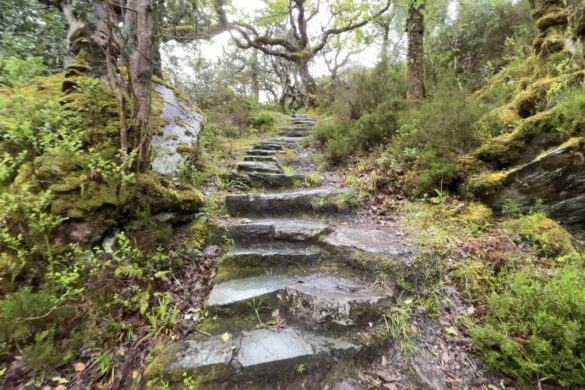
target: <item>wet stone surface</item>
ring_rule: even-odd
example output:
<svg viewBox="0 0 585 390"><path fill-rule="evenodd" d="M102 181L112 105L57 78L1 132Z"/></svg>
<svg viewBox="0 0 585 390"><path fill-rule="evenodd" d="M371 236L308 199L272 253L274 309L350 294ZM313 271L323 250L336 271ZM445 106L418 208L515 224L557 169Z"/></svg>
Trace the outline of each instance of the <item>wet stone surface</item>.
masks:
<svg viewBox="0 0 585 390"><path fill-rule="evenodd" d="M406 259L413 254L415 249L404 244L404 240L389 230L384 230L376 229L370 226L358 225L339 226L325 238L324 242L331 247L345 249L356 249L366 253L375 254L384 254L396 256L404 256Z"/></svg>
<svg viewBox="0 0 585 390"><path fill-rule="evenodd" d="M286 292L286 299L289 303L289 310L297 318L301 319L310 324L316 324L331 323L343 326L353 325L358 321L364 321L390 305L390 301L388 297L363 285L358 284L348 279L323 275L315 275L287 287Z"/></svg>

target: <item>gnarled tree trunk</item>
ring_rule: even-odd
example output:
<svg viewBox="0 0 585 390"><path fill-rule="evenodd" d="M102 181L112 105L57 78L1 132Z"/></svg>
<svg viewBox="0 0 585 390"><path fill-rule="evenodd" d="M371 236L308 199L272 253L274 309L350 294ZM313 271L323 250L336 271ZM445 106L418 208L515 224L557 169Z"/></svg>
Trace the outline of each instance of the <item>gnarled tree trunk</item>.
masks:
<svg viewBox="0 0 585 390"><path fill-rule="evenodd" d="M307 101L307 105L311 107L315 107L318 105L317 100L317 85L315 80L311 74L309 68L309 60L305 58L301 58L295 62L297 66L298 72L304 87Z"/></svg>
<svg viewBox="0 0 585 390"><path fill-rule="evenodd" d="M407 59L407 98L415 100L421 99L425 97L426 93L424 82L425 75L424 72L424 45L425 23L422 11L424 7L424 3L416 0L411 0L409 8L407 23L408 44Z"/></svg>

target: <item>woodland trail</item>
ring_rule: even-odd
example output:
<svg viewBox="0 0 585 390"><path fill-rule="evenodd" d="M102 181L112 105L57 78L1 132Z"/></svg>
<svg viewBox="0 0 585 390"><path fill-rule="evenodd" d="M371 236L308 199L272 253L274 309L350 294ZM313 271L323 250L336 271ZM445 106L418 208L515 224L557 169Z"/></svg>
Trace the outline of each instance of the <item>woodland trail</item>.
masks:
<svg viewBox="0 0 585 390"><path fill-rule="evenodd" d="M383 331L385 314L393 310L400 289L396 284L397 275L409 275L416 251L402 235L390 229L380 230L359 217L360 201L352 188L307 188L307 161L300 161L295 172L284 170L279 158L292 149L303 159L309 158L302 140L310 133L314 120L296 114L278 137L253 145L230 176L248 190L226 196L225 203L229 216L226 225L234 244L221 260L214 286L209 295L206 307L207 315L194 335L170 348L158 358L164 365L165 376L182 386L195 385L197 389L367 389L357 378L382 361L399 376L384 377L391 384L393 380L399 388L447 389L441 370L431 361L417 356L411 363L403 351L399 351L389 364L384 350L394 336ZM374 258L385 263L390 275L383 283L359 264Z"/></svg>

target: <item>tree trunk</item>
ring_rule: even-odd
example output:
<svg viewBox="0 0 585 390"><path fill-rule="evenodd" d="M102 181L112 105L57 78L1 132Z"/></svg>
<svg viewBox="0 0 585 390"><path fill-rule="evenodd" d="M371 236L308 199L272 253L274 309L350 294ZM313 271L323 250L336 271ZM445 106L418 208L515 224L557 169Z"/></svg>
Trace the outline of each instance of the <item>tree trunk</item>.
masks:
<svg viewBox="0 0 585 390"><path fill-rule="evenodd" d="M307 105L311 107L317 107L317 85L315 80L311 74L309 68L309 59L303 58L296 62L296 63L300 77L304 87L307 100Z"/></svg>
<svg viewBox="0 0 585 390"><path fill-rule="evenodd" d="M383 39L382 43L381 60L382 68L385 72L386 71L388 70L389 58L389 48L390 38L389 40L390 32L390 23L383 25Z"/></svg>
<svg viewBox="0 0 585 390"><path fill-rule="evenodd" d="M259 102L260 94L259 78L258 63L258 56L257 49L254 49L253 51L251 67L251 87L253 96L256 102Z"/></svg>
<svg viewBox="0 0 585 390"><path fill-rule="evenodd" d="M125 16L125 25L131 33L127 48L130 52L128 63L128 73L133 103L132 121L133 127L137 132L138 163L143 166L150 161L150 122L151 92L153 44L154 22L152 0L127 0L128 11Z"/></svg>
<svg viewBox="0 0 585 390"><path fill-rule="evenodd" d="M424 17L422 11L425 5L416 0L411 0L408 13L407 26L408 41L407 64L407 99L418 100L424 98L426 94L424 83L424 38L425 30Z"/></svg>

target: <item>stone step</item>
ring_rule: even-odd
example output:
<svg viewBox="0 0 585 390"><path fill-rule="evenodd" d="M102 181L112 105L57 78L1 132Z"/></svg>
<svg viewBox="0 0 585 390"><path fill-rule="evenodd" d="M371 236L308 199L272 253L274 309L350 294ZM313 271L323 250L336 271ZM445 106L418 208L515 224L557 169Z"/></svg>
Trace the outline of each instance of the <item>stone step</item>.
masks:
<svg viewBox="0 0 585 390"><path fill-rule="evenodd" d="M248 278L232 280L215 285L211 291L207 303L207 307L215 310L222 309L233 308L239 306L244 308L249 301L254 300L258 301L262 300L266 300L279 293L283 292L287 286L294 284L298 280L294 276L280 275L261 275Z"/></svg>
<svg viewBox="0 0 585 390"><path fill-rule="evenodd" d="M307 131L286 131L281 133L282 136L290 137L295 138L300 138L308 136L311 133Z"/></svg>
<svg viewBox="0 0 585 390"><path fill-rule="evenodd" d="M274 243L243 248L236 247L228 252L223 258L221 262L221 267L262 267L266 268L277 267L287 267L309 265L316 262L320 258L321 252L319 248L294 245L295 243Z"/></svg>
<svg viewBox="0 0 585 390"><path fill-rule="evenodd" d="M243 161L251 162L249 161L260 162L267 162L276 164L279 162L275 157L269 156L245 156Z"/></svg>
<svg viewBox="0 0 585 390"><path fill-rule="evenodd" d="M283 144L279 143L269 142L266 142L255 145L252 149L253 150L282 150L283 148Z"/></svg>
<svg viewBox="0 0 585 390"><path fill-rule="evenodd" d="M274 163L260 162L255 162L246 161L238 163L237 168L238 172L254 172L275 173L282 173L281 169L278 165Z"/></svg>
<svg viewBox="0 0 585 390"><path fill-rule="evenodd" d="M279 137L274 138L271 142L280 144L284 146L291 146L298 145L300 141L298 137L279 136Z"/></svg>
<svg viewBox="0 0 585 390"><path fill-rule="evenodd" d="M264 275L227 281L214 286L211 292L206 306L215 312L236 315L240 313L249 311L250 305L254 303L264 307L263 311L267 311L268 316L276 307L286 314L287 319L311 328L326 327L345 327L364 323L370 320L377 320L381 312L389 307L391 302L391 296L349 279L323 274L314 274L305 276L273 275Z"/></svg>
<svg viewBox="0 0 585 390"><path fill-rule="evenodd" d="M258 220L244 220L237 221L228 225L228 229L232 237L236 243L243 242L247 242L251 240L277 240L300 241L314 241L328 230L328 226L317 222L309 221L298 219L262 219Z"/></svg>
<svg viewBox="0 0 585 390"><path fill-rule="evenodd" d="M252 387L256 389L295 388L321 388L314 381L315 376L325 377L329 370L341 360L354 357L364 348L360 345L336 338L323 336L293 327L288 326L280 329L254 329L250 331L219 335L206 338L196 338L169 346L152 362L147 373L147 378L165 377L180 386L186 374L193 382L198 383L198 389L227 389L244 388L241 382L249 380L260 384ZM284 387L271 385L265 386L269 378L290 378L289 382L302 382ZM304 368L303 372L297 371L300 366Z"/></svg>
<svg viewBox="0 0 585 390"><path fill-rule="evenodd" d="M290 123L293 125L299 125L312 126L316 124L316 121L312 119L308 119L299 118L295 119Z"/></svg>
<svg viewBox="0 0 585 390"><path fill-rule="evenodd" d="M242 182L251 187L256 188L269 188L273 189L284 188L289 188L304 183L307 175L301 174L287 174L283 173L281 174L258 172L245 172L237 173L233 172L230 176L232 180L236 180ZM266 157L264 156L248 156L245 158Z"/></svg>
<svg viewBox="0 0 585 390"><path fill-rule="evenodd" d="M353 191L349 189L315 189L293 192L261 194L231 194L226 197L226 205L229 213L234 216L257 215L262 215L297 214L307 212L319 212L342 211L350 206Z"/></svg>
<svg viewBox="0 0 585 390"><path fill-rule="evenodd" d="M326 275L314 275L294 284L287 286L284 297L287 307L286 311L298 321L311 327L334 326L351 326L371 320L378 320L382 311L390 307L391 297L373 289L348 279Z"/></svg>
<svg viewBox="0 0 585 390"><path fill-rule="evenodd" d="M282 153L283 152L279 150L253 149L246 152L247 157L248 156L273 156L277 154Z"/></svg>

